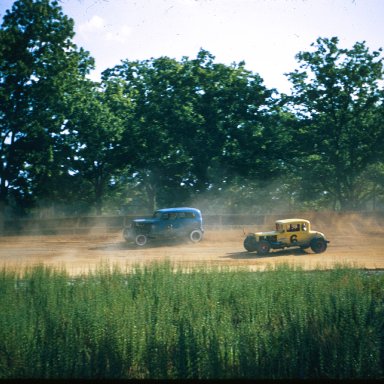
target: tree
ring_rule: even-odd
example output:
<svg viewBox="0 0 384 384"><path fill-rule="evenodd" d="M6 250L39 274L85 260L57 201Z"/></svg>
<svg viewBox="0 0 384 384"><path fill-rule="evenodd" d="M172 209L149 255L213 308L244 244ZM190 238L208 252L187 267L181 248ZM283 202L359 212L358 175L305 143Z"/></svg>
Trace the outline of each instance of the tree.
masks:
<svg viewBox="0 0 384 384"><path fill-rule="evenodd" d="M164 194L173 189L179 196L183 188L182 183L183 175L187 173L186 167L190 160L186 158L183 147L175 139L174 128L179 124L183 109L179 108L180 87L178 86L180 65L177 61L165 57L157 59L131 62L125 61L111 70L105 71L103 81L108 102L115 113L124 123L124 130L119 151L120 160L133 165L133 169L127 169L128 180L143 187L147 202L148 210L153 210L157 205L159 194Z"/></svg>
<svg viewBox="0 0 384 384"><path fill-rule="evenodd" d="M214 58L208 51L201 50L193 61L184 56L180 62L166 57L138 62L123 61L122 64L104 72L103 81L110 87L122 90L121 106L129 99L130 116L122 118L126 121L122 145L127 148L127 157L132 158L135 169L133 176L145 190L149 204L149 209L153 209L159 202L163 204L178 204L185 203L195 195L222 188L231 176L229 171L234 161L241 153L240 143L246 142L256 129L260 129L265 112L260 110L265 109L272 92L263 87L261 77L246 70L243 63L228 66L214 63ZM118 108L122 114L124 108Z"/></svg>
<svg viewBox="0 0 384 384"><path fill-rule="evenodd" d="M93 66L93 59L82 49L78 49L72 41L74 35L73 21L63 14L57 1L45 0L16 0L11 11L6 11L0 31L0 125L1 131L0 154L1 158L0 169L0 200L3 206L11 203L12 198L17 200L19 205L33 204L38 201L52 202L60 190L56 188L70 176L66 168L69 147L64 145L63 136L69 96Z"/></svg>
<svg viewBox="0 0 384 384"><path fill-rule="evenodd" d="M291 108L298 118L296 144L299 150L298 160L295 164L296 173L301 175L304 198L315 200L326 197L332 204L334 209L359 209L364 203L366 198L371 195L371 184L365 183L364 174L367 168L383 161L384 127L382 123L384 94L382 86L383 68L381 50L370 52L364 42L356 42L351 50L338 48L338 37L317 39L313 52L301 52L296 56L301 68L287 75L293 84L292 95L289 99Z"/></svg>
<svg viewBox="0 0 384 384"><path fill-rule="evenodd" d="M268 90L259 75L245 69L245 62L235 63L229 66L214 62L214 56L202 49L195 60L185 62L186 67L193 73L196 79L195 91L197 98L196 109L201 118L200 124L196 126L195 139L187 142L191 152L196 154L194 163L195 173L198 178L197 189L203 191L207 189L221 189L237 175L245 176L258 177L260 169L255 164L260 157L261 147L255 138L263 136L272 103L272 95L275 90Z"/></svg>
<svg viewBox="0 0 384 384"><path fill-rule="evenodd" d="M110 109L104 93L99 87L84 83L83 88L72 94L71 99L72 109L65 124L71 149L71 173L73 181L83 193L77 197L85 202L87 207L96 207L96 214L101 215L103 210L104 201L109 189L112 188L114 178L118 176L119 170L127 167L119 156L119 149L122 131L122 124L120 120Z"/></svg>

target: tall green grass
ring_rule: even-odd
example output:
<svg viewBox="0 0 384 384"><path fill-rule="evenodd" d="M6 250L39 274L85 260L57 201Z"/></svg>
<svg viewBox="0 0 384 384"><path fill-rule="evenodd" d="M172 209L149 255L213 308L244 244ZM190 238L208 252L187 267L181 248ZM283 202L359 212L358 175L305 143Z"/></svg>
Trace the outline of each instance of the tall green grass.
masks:
<svg viewBox="0 0 384 384"><path fill-rule="evenodd" d="M262 272L234 271L211 268L192 269L187 273L176 270L167 262L144 267L137 267L129 273L105 264L95 272L75 278L68 275L65 271L39 266L17 273L3 269L0 273L0 378L90 378L181 379L196 378L204 379L231 378L384 378L384 276L365 272L346 267L340 267L333 270L308 272L286 266L282 266Z"/></svg>

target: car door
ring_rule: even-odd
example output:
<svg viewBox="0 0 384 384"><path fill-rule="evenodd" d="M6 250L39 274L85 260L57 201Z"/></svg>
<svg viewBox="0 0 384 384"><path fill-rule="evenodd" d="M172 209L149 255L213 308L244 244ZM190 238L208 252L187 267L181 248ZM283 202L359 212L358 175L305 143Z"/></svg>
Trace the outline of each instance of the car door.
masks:
<svg viewBox="0 0 384 384"><path fill-rule="evenodd" d="M298 241L301 243L307 243L309 240L310 236L309 231L309 227L307 223L304 222L300 224L300 231L298 235Z"/></svg>
<svg viewBox="0 0 384 384"><path fill-rule="evenodd" d="M176 212L170 212L169 215L168 222L168 226L171 232L172 236L178 236L178 235L180 231L180 223L179 214Z"/></svg>
<svg viewBox="0 0 384 384"><path fill-rule="evenodd" d="M289 243L294 244L298 243L298 242L302 241L302 234L301 227L300 223L298 223L294 222L287 225L287 232L289 236Z"/></svg>

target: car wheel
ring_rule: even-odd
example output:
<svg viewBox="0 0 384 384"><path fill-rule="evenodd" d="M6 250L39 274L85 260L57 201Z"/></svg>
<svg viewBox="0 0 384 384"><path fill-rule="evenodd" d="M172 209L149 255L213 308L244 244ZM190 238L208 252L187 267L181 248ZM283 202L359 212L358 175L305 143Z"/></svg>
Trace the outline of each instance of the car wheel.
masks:
<svg viewBox="0 0 384 384"><path fill-rule="evenodd" d="M247 236L244 240L243 244L245 249L249 252L253 252L257 250L257 243L254 237L255 236Z"/></svg>
<svg viewBox="0 0 384 384"><path fill-rule="evenodd" d="M263 255L268 254L270 250L270 245L268 241L263 240L259 242L257 252L259 253L257 254Z"/></svg>
<svg viewBox="0 0 384 384"><path fill-rule="evenodd" d="M135 236L135 241L136 245L140 246L144 246L147 242L147 240L148 240L146 235L142 234Z"/></svg>
<svg viewBox="0 0 384 384"><path fill-rule="evenodd" d="M189 238L193 243L197 243L201 241L203 237L203 232L201 230L197 229L195 229L189 234Z"/></svg>
<svg viewBox="0 0 384 384"><path fill-rule="evenodd" d="M327 245L326 241L322 238L315 238L311 240L310 246L313 252L317 253L321 253L325 251L327 249Z"/></svg>

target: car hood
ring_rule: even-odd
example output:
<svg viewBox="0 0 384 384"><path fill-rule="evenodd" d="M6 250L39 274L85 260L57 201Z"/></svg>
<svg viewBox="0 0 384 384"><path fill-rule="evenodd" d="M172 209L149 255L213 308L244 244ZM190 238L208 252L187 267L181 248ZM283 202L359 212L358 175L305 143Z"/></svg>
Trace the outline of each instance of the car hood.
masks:
<svg viewBox="0 0 384 384"><path fill-rule="evenodd" d="M264 231L260 232L256 232L255 235L260 236L271 236L276 235L280 232L276 231Z"/></svg>

